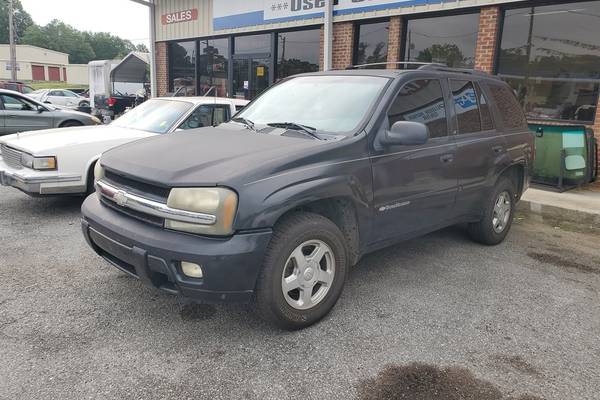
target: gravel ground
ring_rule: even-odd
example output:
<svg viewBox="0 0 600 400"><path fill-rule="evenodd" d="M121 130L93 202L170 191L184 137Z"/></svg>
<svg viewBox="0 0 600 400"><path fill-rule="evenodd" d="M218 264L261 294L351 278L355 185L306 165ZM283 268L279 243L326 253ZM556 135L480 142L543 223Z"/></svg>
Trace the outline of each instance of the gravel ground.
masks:
<svg viewBox="0 0 600 400"><path fill-rule="evenodd" d="M369 255L352 271L343 294L333 312L319 324L299 332L280 332L256 319L249 306L184 305L176 298L147 288L113 268L88 249L80 233L79 216L80 199L32 199L14 190L0 187L0 398L5 399L297 399L399 398L396 387L402 386L410 399L410 388L401 379L418 379L423 373L441 385L453 376L457 387L466 379L468 388L482 383L504 396L514 398L527 394L547 399L598 399L600 383L600 249L598 236L560 229L519 218L507 242L491 249L471 243L460 228L449 229Z"/></svg>

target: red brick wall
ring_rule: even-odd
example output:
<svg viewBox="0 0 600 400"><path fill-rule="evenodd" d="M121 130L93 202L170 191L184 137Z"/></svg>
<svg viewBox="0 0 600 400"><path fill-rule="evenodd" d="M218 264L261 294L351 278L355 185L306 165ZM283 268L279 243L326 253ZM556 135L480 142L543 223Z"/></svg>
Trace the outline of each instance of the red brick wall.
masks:
<svg viewBox="0 0 600 400"><path fill-rule="evenodd" d="M168 66L168 47L166 42L158 42L155 44L156 56L156 68L157 88L157 92L158 96L166 96L168 92L169 71Z"/></svg>
<svg viewBox="0 0 600 400"><path fill-rule="evenodd" d="M493 73L494 63L496 55L496 46L498 38L500 17L501 13L500 7L495 6L490 7L482 7L480 13L479 29L476 47L475 62L475 68L489 73Z"/></svg>
<svg viewBox="0 0 600 400"><path fill-rule="evenodd" d="M390 17L389 29L388 42L388 53L387 62L396 62L400 61L401 57L400 51L401 49L401 40L403 19L400 16ZM388 64L387 67L389 69L396 69L398 66L394 64Z"/></svg>
<svg viewBox="0 0 600 400"><path fill-rule="evenodd" d="M338 23L333 23L332 69L344 69L353 64L353 52L354 24L351 22L342 22Z"/></svg>

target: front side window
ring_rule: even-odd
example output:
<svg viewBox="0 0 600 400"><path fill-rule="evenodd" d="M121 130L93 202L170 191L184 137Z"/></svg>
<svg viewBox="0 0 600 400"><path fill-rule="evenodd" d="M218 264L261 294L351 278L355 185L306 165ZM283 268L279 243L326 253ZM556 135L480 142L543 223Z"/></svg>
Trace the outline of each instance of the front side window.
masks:
<svg viewBox="0 0 600 400"><path fill-rule="evenodd" d="M0 95L1 100L4 105L4 109L8 111L34 111L37 107L36 105L22 98L9 95Z"/></svg>
<svg viewBox="0 0 600 400"><path fill-rule="evenodd" d="M431 62L440 63L452 67L473 68L479 27L479 13L470 14L418 19L409 20L407 26L405 60L419 62Z"/></svg>
<svg viewBox="0 0 600 400"><path fill-rule="evenodd" d="M173 126L178 121L189 111L192 106L190 102L181 101L158 99L153 99L145 102L139 106L126 113L110 125L114 126L163 134L168 132Z"/></svg>
<svg viewBox="0 0 600 400"><path fill-rule="evenodd" d="M526 7L505 11L498 65L498 74L513 87L528 117L534 119L550 119L576 121L590 123L594 120L600 82L600 25L598 16L600 15L600 1L588 1L555 5Z"/></svg>
<svg viewBox="0 0 600 400"><path fill-rule="evenodd" d="M216 126L227 121L229 118L229 107L226 105L201 105L188 117L184 123L179 126L180 129L193 129L212 126Z"/></svg>
<svg viewBox="0 0 600 400"><path fill-rule="evenodd" d="M65 90L64 92L63 90L63 95L66 97L74 98L78 97L77 94L74 93L70 91Z"/></svg>
<svg viewBox="0 0 600 400"><path fill-rule="evenodd" d="M402 121L418 122L427 125L430 134L430 138L445 137L448 133L448 127L443 93L440 81L436 79L421 79L407 83L401 90L388 112L389 126L391 127L395 122Z"/></svg>
<svg viewBox="0 0 600 400"><path fill-rule="evenodd" d="M319 70L320 53L320 29L307 30L288 32L282 32L277 34L277 78L282 79L289 76L302 73L315 72Z"/></svg>
<svg viewBox="0 0 600 400"><path fill-rule="evenodd" d="M346 134L353 134L363 120L368 116L371 109L390 80L386 78L369 76L340 76L304 76L290 79L273 87L241 111L237 116L247 119L258 125L266 125L270 123L297 123L312 127L319 131L331 133Z"/></svg>
<svg viewBox="0 0 600 400"><path fill-rule="evenodd" d="M355 64L360 65L364 64L381 63L387 62L388 48L388 42L389 22L381 22L377 23L359 24L357 27L357 38L358 38L355 50ZM374 66L374 68L381 68L381 66Z"/></svg>
<svg viewBox="0 0 600 400"><path fill-rule="evenodd" d="M454 104L458 125L458 134L467 134L481 131L481 124L480 113L478 105L477 96L472 81L456 80L450 80L450 85L453 97Z"/></svg>
<svg viewBox="0 0 600 400"><path fill-rule="evenodd" d="M196 66L197 58L195 41L174 42L169 45L169 67L170 73L169 90L179 96L196 96Z"/></svg>

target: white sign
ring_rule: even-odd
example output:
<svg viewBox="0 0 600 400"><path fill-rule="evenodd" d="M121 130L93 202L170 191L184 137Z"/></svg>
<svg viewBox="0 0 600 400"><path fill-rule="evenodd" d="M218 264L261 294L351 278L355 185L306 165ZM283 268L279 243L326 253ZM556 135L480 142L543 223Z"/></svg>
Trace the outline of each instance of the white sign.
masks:
<svg viewBox="0 0 600 400"><path fill-rule="evenodd" d="M6 63L6 69L7 71L11 71L12 69L12 64L10 63ZM22 70L20 68L20 64L17 63L16 66L16 70L18 71Z"/></svg>

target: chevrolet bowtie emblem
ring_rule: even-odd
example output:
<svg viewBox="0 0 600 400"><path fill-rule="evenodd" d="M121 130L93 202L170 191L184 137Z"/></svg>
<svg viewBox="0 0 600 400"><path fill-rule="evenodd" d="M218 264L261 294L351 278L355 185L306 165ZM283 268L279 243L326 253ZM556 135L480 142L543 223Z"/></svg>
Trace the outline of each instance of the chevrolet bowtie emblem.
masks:
<svg viewBox="0 0 600 400"><path fill-rule="evenodd" d="M113 201L120 206L124 206L126 205L128 200L126 195L125 192L121 191L117 191L113 196Z"/></svg>

